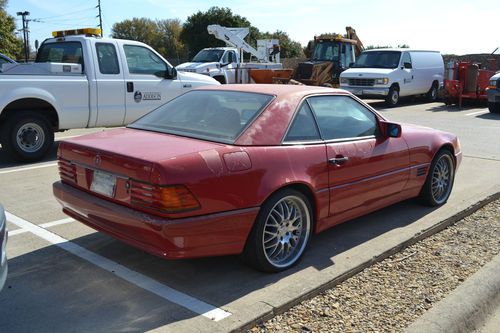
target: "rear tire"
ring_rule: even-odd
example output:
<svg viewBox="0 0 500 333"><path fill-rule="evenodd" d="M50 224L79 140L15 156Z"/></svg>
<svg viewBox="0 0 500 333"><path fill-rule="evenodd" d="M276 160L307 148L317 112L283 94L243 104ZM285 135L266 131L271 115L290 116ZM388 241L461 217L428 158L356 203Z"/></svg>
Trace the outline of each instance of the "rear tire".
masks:
<svg viewBox="0 0 500 333"><path fill-rule="evenodd" d="M500 113L500 103L488 102L488 108L491 113Z"/></svg>
<svg viewBox="0 0 500 333"><path fill-rule="evenodd" d="M452 153L448 150L444 149L439 151L432 162L426 180L419 196L420 201L425 205L433 207L442 205L446 203L451 193L454 181L455 171L454 159Z"/></svg>
<svg viewBox="0 0 500 333"><path fill-rule="evenodd" d="M427 91L426 97L428 102L436 102L438 98L438 87L436 83L434 82L432 85L432 86L428 92Z"/></svg>
<svg viewBox="0 0 500 333"><path fill-rule="evenodd" d="M385 100L387 106L392 107L394 107L398 105L400 97L399 94L399 89L395 86L391 86L389 90L389 92Z"/></svg>
<svg viewBox="0 0 500 333"><path fill-rule="evenodd" d="M266 272L277 272L285 270L296 264L302 256L310 239L312 226L312 211L310 203L306 196L296 190L288 189L284 189L272 195L263 205L256 219L254 226L246 244L243 254L243 258L246 263L259 270Z"/></svg>
<svg viewBox="0 0 500 333"><path fill-rule="evenodd" d="M54 141L54 134L50 122L42 116L34 112L28 111L19 111L7 118L0 132L0 140L2 147L12 159L22 162L32 162L37 161L43 158L51 148Z"/></svg>

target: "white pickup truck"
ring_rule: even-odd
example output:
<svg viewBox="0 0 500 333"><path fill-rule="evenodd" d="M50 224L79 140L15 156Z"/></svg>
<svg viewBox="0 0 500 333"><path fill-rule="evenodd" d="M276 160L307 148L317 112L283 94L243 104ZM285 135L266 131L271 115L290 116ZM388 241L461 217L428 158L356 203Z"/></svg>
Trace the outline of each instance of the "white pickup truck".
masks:
<svg viewBox="0 0 500 333"><path fill-rule="evenodd" d="M126 125L182 93L198 86L220 84L209 76L190 73L180 73L152 48L143 43L126 40L99 38L93 31L77 30L73 36L68 31L55 33L55 38L46 39L39 48L35 64L11 64L3 66L3 72L0 76L0 141L3 150L14 159L26 162L39 160L50 150L54 139L54 132L77 128L110 127Z"/></svg>

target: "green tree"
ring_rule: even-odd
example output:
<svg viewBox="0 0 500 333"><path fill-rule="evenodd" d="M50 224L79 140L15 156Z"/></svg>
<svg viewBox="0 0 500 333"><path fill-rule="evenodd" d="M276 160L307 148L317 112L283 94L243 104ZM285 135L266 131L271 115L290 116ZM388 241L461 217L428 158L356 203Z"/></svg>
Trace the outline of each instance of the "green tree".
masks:
<svg viewBox="0 0 500 333"><path fill-rule="evenodd" d="M222 41L218 40L207 32L207 25L216 24L227 27L250 27L250 32L246 39L248 43L254 46L259 35L259 30L256 28L251 26L250 22L244 17L233 13L229 8L212 7L205 12L200 11L188 17L186 21L183 25L183 29L181 35L181 39L187 46L191 57L203 48L212 47L221 47L227 45Z"/></svg>
<svg viewBox="0 0 500 333"><path fill-rule="evenodd" d="M112 28L111 35L114 38L128 39L142 42L149 45L166 58L173 59L181 59L186 57L186 50L185 46L180 39L180 35L182 30L182 25L178 19L153 20L146 18L134 18L132 19L127 19L123 21L115 23Z"/></svg>
<svg viewBox="0 0 500 333"><path fill-rule="evenodd" d="M22 48L23 42L15 34L16 27L14 18L6 13L5 8L8 0L0 0L0 52L12 58L17 58L22 52Z"/></svg>
<svg viewBox="0 0 500 333"><path fill-rule="evenodd" d="M295 41L291 40L289 36L286 32L279 30L275 31L277 32L271 33L262 33L259 35L259 39L278 39L280 46L280 58L292 58L303 57L304 55L302 47L300 43Z"/></svg>

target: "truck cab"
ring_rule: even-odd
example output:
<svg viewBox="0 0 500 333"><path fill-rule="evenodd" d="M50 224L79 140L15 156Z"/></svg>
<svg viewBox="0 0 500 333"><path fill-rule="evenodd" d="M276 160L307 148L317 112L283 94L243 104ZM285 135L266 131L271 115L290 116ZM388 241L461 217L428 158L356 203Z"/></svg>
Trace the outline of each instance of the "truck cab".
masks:
<svg viewBox="0 0 500 333"><path fill-rule="evenodd" d="M213 78L222 84L231 83L235 83L236 79L235 75L236 69L241 62L240 60L240 56L237 49L232 47L219 47L215 48L205 48L198 52L193 58L191 62L187 62L179 65L176 68L178 72L188 72L201 74L209 76Z"/></svg>
<svg viewBox="0 0 500 333"><path fill-rule="evenodd" d="M0 140L3 149L16 160L25 161L34 161L42 158L52 145L55 131L77 128L123 126L128 124L186 91L199 86L219 84L217 81L207 76L190 73L178 73L172 65L148 45L134 41L99 37L99 29L80 29L53 33L54 38L47 39L40 46L35 63L11 65L0 74Z"/></svg>

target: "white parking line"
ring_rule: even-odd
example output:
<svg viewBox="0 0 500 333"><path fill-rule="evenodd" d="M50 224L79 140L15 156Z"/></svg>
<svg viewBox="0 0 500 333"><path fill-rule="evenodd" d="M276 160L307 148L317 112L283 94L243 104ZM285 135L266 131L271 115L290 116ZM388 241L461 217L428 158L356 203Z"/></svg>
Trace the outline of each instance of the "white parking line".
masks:
<svg viewBox="0 0 500 333"><path fill-rule="evenodd" d="M5 174L17 172L30 170L44 168L48 167L57 166L57 162L54 162L45 164L38 165L25 167L15 168L8 168L10 169L0 171L0 174Z"/></svg>
<svg viewBox="0 0 500 333"><path fill-rule="evenodd" d="M490 112L487 110L484 110L480 111L474 112L466 114L464 115L468 116L472 116L475 115L484 114Z"/></svg>
<svg viewBox="0 0 500 333"><path fill-rule="evenodd" d="M44 228L48 228L59 225L75 222L75 220L71 218L67 218L63 219L38 225L40 227ZM20 228L22 229L18 229L11 231L9 231L9 237L17 235L24 233L29 232L28 230L24 229Z"/></svg>
<svg viewBox="0 0 500 333"><path fill-rule="evenodd" d="M149 291L165 299L210 319L214 321L219 321L231 315L231 313L171 288L147 276L129 269L108 259L90 251L60 236L30 222L16 216L8 212L5 212L7 220L68 252L81 258L141 288Z"/></svg>

